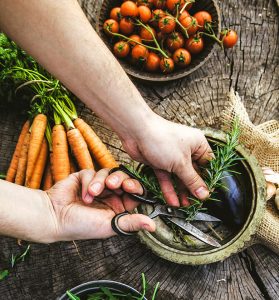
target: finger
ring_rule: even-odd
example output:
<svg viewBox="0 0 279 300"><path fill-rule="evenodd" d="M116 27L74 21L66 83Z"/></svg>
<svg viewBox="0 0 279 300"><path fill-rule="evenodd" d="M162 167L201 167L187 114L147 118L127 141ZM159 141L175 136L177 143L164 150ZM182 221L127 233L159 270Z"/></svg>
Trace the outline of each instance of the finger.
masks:
<svg viewBox="0 0 279 300"><path fill-rule="evenodd" d="M129 179L125 179L122 184L122 188L125 192L130 193L134 193L140 195L144 194L143 193L143 189L141 184L136 179L128 178Z"/></svg>
<svg viewBox="0 0 279 300"><path fill-rule="evenodd" d="M91 181L94 176L95 172L94 170L83 170L79 172L78 171L78 175L81 183L82 189L82 200L87 204L88 204L92 203L93 199L93 196L88 193L88 188Z"/></svg>
<svg viewBox="0 0 279 300"><path fill-rule="evenodd" d="M198 174L194 168L192 164L190 157L187 162L183 164L183 163L180 164L178 169L176 170L175 171L176 175L180 178L189 191L196 197L202 200L204 200L209 197L209 192L206 185L202 179Z"/></svg>
<svg viewBox="0 0 279 300"><path fill-rule="evenodd" d="M197 149L196 148L192 154L192 158L193 160L198 162L201 165L206 165L208 162L209 161L214 158L214 155L212 150L207 140L202 132L200 132L201 136L201 141Z"/></svg>
<svg viewBox="0 0 279 300"><path fill-rule="evenodd" d="M172 206L180 206L178 197L174 189L173 183L172 183L170 175L171 174L166 171L157 169L154 169L156 176L158 180L164 197L167 203Z"/></svg>
<svg viewBox="0 0 279 300"><path fill-rule="evenodd" d="M182 206L186 207L190 205L190 202L188 198L188 194L186 189L185 186L179 178L178 183L178 193L181 206Z"/></svg>
<svg viewBox="0 0 279 300"><path fill-rule="evenodd" d="M126 215L120 218L119 217L118 223L119 227L124 231L129 232L133 232L142 230L146 230L150 232L154 232L156 230L156 226L154 221L147 216L140 214L129 214L131 215Z"/></svg>
<svg viewBox="0 0 279 300"><path fill-rule="evenodd" d="M105 181L108 175L109 171L109 169L102 169L97 172L92 180L89 185L88 192L92 197L97 196L101 194L104 191L105 187Z"/></svg>
<svg viewBox="0 0 279 300"><path fill-rule="evenodd" d="M125 210L129 211L130 212L134 210L140 203L140 202L133 200L134 199L128 196L130 195L126 194L123 197L123 204L125 208Z"/></svg>
<svg viewBox="0 0 279 300"><path fill-rule="evenodd" d="M125 179L129 178L129 175L128 175L121 171L117 171L111 174L106 178L105 183L107 187L108 188L112 190L118 189L120 188L122 184Z"/></svg>
<svg viewBox="0 0 279 300"><path fill-rule="evenodd" d="M121 198L116 195L112 195L100 201L110 208L116 213L114 214L118 214L125 211L125 208L121 199Z"/></svg>

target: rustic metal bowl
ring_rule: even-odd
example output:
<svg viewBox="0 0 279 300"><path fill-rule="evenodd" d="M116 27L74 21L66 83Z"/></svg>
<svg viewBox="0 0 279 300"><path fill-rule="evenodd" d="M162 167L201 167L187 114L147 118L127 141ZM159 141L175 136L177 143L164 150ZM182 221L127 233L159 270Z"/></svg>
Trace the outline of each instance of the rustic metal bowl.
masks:
<svg viewBox="0 0 279 300"><path fill-rule="evenodd" d="M190 65L185 68L181 69L176 69L173 73L169 74L155 73L151 73L132 65L127 59L119 59L120 63L126 72L134 77L144 80L151 81L169 81L184 77L190 74L202 66L211 56L214 50L218 45L211 39L205 36L205 46L203 51L197 56L192 56L192 60ZM96 28L99 35L108 47L108 48L112 50L113 44L113 39L109 37L104 33L103 26L104 21L109 18L110 11L113 7L120 6L122 2L121 0L104 0L98 13ZM191 9L189 13L193 14L198 11L202 10L206 10L211 14L214 24L215 24L214 29L216 35L219 36L221 28L221 22L220 11L218 6L215 0L197 0Z"/></svg>
<svg viewBox="0 0 279 300"><path fill-rule="evenodd" d="M138 297L142 296L141 295L138 291L131 287L125 284L119 282L108 280L99 280L97 281L93 281L82 284L71 289L70 292L74 294L79 297L80 297L81 300L87 300L87 297L91 294L95 292L99 292L100 291L100 287L106 287L113 291L118 292L129 293L134 296ZM68 300L69 298L66 293L61 296L58 300ZM143 300L147 300L144 296Z"/></svg>
<svg viewBox="0 0 279 300"><path fill-rule="evenodd" d="M263 217L265 209L266 183L262 171L254 157L246 150L242 146L238 146L237 153L245 159L237 163L234 170L242 174L234 174L232 178L237 184L237 189L231 185L227 196L224 192L219 195L222 201L213 203L211 200L209 207L209 213L223 220L221 225L217 225L214 229L217 234L224 238L218 241L222 246L219 248L214 248L201 242L188 234L187 238L192 242L187 244L175 242L172 230L159 218L154 219L158 228L155 233L151 233L144 231L139 233L141 241L156 254L163 258L176 263L196 265L212 263L218 261L223 260L232 254L240 251L255 233ZM212 146L217 143L225 142L225 133L209 129L205 129L205 133ZM147 205L141 205L138 209L139 213L149 214L152 208ZM206 233L215 238L217 237L210 229ZM239 197L235 192L239 189Z"/></svg>

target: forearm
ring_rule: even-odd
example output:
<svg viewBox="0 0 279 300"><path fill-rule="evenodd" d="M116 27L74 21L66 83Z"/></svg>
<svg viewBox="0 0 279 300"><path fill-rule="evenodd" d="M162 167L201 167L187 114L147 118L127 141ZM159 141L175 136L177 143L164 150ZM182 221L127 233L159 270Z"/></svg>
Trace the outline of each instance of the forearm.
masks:
<svg viewBox="0 0 279 300"><path fill-rule="evenodd" d="M56 77L88 106L100 116L123 138L129 134L136 135L142 132L143 127L154 115L137 90L114 57L92 28L78 4L75 0L19 0L15 1L5 0L0 0L0 27L6 33Z"/></svg>
<svg viewBox="0 0 279 300"><path fill-rule="evenodd" d="M0 235L3 235L18 238L24 240L46 243L55 241L55 235L56 229L55 218L52 214L53 209L48 197L45 192L38 190L33 190L1 180L0 181Z"/></svg>

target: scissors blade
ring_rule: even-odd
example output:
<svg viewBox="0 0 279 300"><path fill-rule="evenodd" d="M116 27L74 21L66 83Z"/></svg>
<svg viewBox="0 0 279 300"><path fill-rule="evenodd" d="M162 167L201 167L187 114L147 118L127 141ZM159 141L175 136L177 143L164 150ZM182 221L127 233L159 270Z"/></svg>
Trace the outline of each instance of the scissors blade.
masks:
<svg viewBox="0 0 279 300"><path fill-rule="evenodd" d="M218 248L222 246L215 240L215 239L208 235L203 232L188 222L186 222L183 220L179 218L166 217L169 221L175 224L198 239L210 245Z"/></svg>
<svg viewBox="0 0 279 300"><path fill-rule="evenodd" d="M221 220L215 217L205 213L199 212L198 212L194 218L194 221L198 221L213 222L221 222Z"/></svg>

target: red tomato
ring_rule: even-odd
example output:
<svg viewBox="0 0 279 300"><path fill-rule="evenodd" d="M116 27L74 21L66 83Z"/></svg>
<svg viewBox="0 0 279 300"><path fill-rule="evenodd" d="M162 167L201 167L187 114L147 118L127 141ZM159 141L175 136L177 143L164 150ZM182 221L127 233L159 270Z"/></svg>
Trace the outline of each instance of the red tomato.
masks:
<svg viewBox="0 0 279 300"><path fill-rule="evenodd" d="M203 50L204 46L204 42L202 37L197 36L193 36L188 39L187 40L185 44L186 49L192 54L197 54L201 52Z"/></svg>
<svg viewBox="0 0 279 300"><path fill-rule="evenodd" d="M204 30L204 27L205 23L210 23L212 22L212 18L210 14L206 11L200 11L196 13L195 12L194 16L196 19L200 28L198 29L203 30Z"/></svg>
<svg viewBox="0 0 279 300"><path fill-rule="evenodd" d="M197 20L193 17L191 16L187 16L189 17L186 17L180 21L180 22L187 31L188 34L190 35L194 35L198 29L198 27Z"/></svg>
<svg viewBox="0 0 279 300"><path fill-rule="evenodd" d="M154 6L158 9L164 9L166 5L166 0L154 0L153 2Z"/></svg>
<svg viewBox="0 0 279 300"><path fill-rule="evenodd" d="M140 36L142 40L147 41L153 41L153 37L150 31L143 27L141 27L140 32ZM156 31L152 28L150 26L150 28L153 33L156 39Z"/></svg>
<svg viewBox="0 0 279 300"><path fill-rule="evenodd" d="M134 30L134 25L132 21L128 18L122 18L119 24L120 31L124 34L126 35L130 35Z"/></svg>
<svg viewBox="0 0 279 300"><path fill-rule="evenodd" d="M180 23L184 18L191 16L190 15L186 10L185 12L185 10L182 12L182 15L181 13L178 19Z"/></svg>
<svg viewBox="0 0 279 300"><path fill-rule="evenodd" d="M137 5L132 1L124 1L126 2L122 3L120 10L122 16L127 17L137 17L138 15L139 14Z"/></svg>
<svg viewBox="0 0 279 300"><path fill-rule="evenodd" d="M146 6L140 6L138 7L139 15L139 19L144 23L148 23L152 16L151 10Z"/></svg>
<svg viewBox="0 0 279 300"><path fill-rule="evenodd" d="M176 50L173 55L173 59L176 64L181 67L184 67L190 64L191 60L191 55L189 51L183 48L179 48L181 49Z"/></svg>
<svg viewBox="0 0 279 300"><path fill-rule="evenodd" d="M166 6L169 11L173 12L176 8L177 7L182 8L185 3L185 0L167 0L166 2Z"/></svg>
<svg viewBox="0 0 279 300"><path fill-rule="evenodd" d="M140 6L146 6L150 8L154 7L153 6L153 0L137 0L137 5Z"/></svg>
<svg viewBox="0 0 279 300"><path fill-rule="evenodd" d="M113 51L115 55L116 56L120 58L124 58L125 57L129 54L130 50L129 44L127 42L121 41L119 42L118 42L114 45L113 50Z"/></svg>
<svg viewBox="0 0 279 300"><path fill-rule="evenodd" d="M130 45L133 47L138 44L136 42L139 42L141 43L142 41L140 37L141 36L135 35L131 35L129 38L135 41L137 41L135 42L131 41L129 41Z"/></svg>
<svg viewBox="0 0 279 300"><path fill-rule="evenodd" d="M160 65L160 57L156 54L152 52L151 51L147 58L145 65L146 70L152 72L154 72L158 70Z"/></svg>
<svg viewBox="0 0 279 300"><path fill-rule="evenodd" d="M146 61L147 58L149 53L147 48L141 45L136 45L132 50L131 54L133 59L138 62L142 62Z"/></svg>
<svg viewBox="0 0 279 300"><path fill-rule="evenodd" d="M238 40L238 36L236 32L234 30L228 29L230 30L226 30L221 33L222 41L225 48L231 48L236 44Z"/></svg>
<svg viewBox="0 0 279 300"><path fill-rule="evenodd" d="M106 34L112 35L110 34L112 33L118 33L119 31L119 26L118 22L113 19L109 19L104 22L103 28Z"/></svg>
<svg viewBox="0 0 279 300"><path fill-rule="evenodd" d="M181 33L177 32L172 32L167 39L166 42L168 49L173 52L178 49L183 47L184 41L184 39Z"/></svg>
<svg viewBox="0 0 279 300"><path fill-rule="evenodd" d="M155 9L152 13L152 17L150 23L152 26L157 28L158 27L158 23L160 19L166 15L164 11L160 9Z"/></svg>
<svg viewBox="0 0 279 300"><path fill-rule="evenodd" d="M119 22L121 19L120 7L117 7L113 8L110 12L110 18L115 20Z"/></svg>
<svg viewBox="0 0 279 300"><path fill-rule="evenodd" d="M159 29L164 33L172 33L170 32L174 31L176 24L174 18L171 16L166 16L162 18L159 21L158 26L159 24Z"/></svg>
<svg viewBox="0 0 279 300"><path fill-rule="evenodd" d="M160 68L162 72L166 74L171 73L174 69L174 62L172 58L162 58L160 62Z"/></svg>
<svg viewBox="0 0 279 300"><path fill-rule="evenodd" d="M194 1L192 2L191 0L189 1L184 2L188 4L186 6L185 9L186 10L188 11L192 8Z"/></svg>

